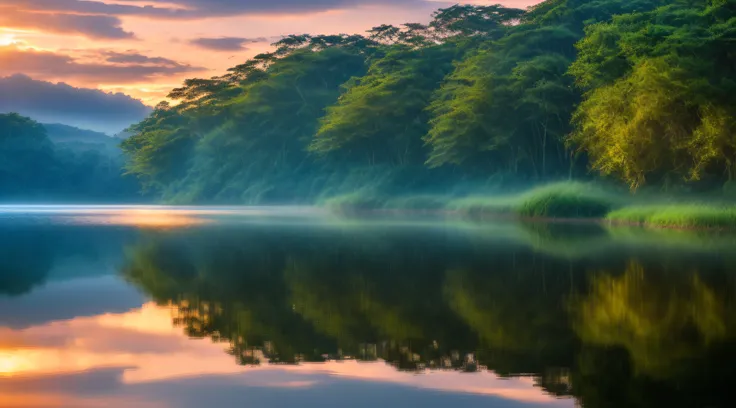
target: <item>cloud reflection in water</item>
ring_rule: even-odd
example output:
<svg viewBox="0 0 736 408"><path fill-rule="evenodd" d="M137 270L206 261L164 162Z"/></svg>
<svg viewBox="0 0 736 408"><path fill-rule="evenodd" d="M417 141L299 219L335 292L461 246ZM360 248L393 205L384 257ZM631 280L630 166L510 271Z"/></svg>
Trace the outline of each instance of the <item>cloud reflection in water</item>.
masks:
<svg viewBox="0 0 736 408"><path fill-rule="evenodd" d="M223 345L204 340L191 340L172 325L171 309L150 303L125 313L100 315L53 322L18 330L0 328L0 392L3 396L3 407L56 406L94 407L99 406L192 406L192 399L183 398L173 405L169 404L172 390L176 389L177 401L185 394L209 392L229 401L243 403L261 398L272 406L297 401L299 393L332 390L343 394L349 390L363 396L364 402L402 396L432 400L461 396L482 401L496 401L499 408L535 405L572 406L572 400L555 399L536 387L530 378L501 379L489 372L466 375L455 372L440 372L418 375L402 373L382 362L335 361L291 366L238 366L223 350ZM272 389L290 390L285 394Z"/></svg>

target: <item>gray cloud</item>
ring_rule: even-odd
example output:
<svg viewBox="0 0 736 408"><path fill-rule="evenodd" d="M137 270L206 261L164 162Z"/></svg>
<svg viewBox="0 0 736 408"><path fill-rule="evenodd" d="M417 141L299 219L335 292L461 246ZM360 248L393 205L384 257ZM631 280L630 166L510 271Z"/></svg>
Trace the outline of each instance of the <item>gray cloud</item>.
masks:
<svg viewBox="0 0 736 408"><path fill-rule="evenodd" d="M121 20L117 17L106 15L87 15L58 13L54 14L26 11L0 5L0 26L4 26L25 29L37 29L49 32L68 34L77 34L100 39L129 39L134 38L133 33L127 32L121 27Z"/></svg>
<svg viewBox="0 0 736 408"><path fill-rule="evenodd" d="M133 50L130 50L124 53L111 51L103 51L102 53L105 57L106 61L111 63L130 64L134 64L151 65L176 68L177 67L183 67L186 66L170 59L161 57L151 57L140 54Z"/></svg>
<svg viewBox="0 0 736 408"><path fill-rule="evenodd" d="M408 8L433 6L442 7L450 4L426 0L233 0L149 0L144 3L150 4L142 6L140 0L117 0L113 3L108 3L101 0L0 0L0 25L11 28L29 28L44 31L67 34L77 34L99 39L128 39L135 38L133 33L125 31L122 27L121 17L134 16L155 19L178 20L194 20L208 18L240 16L245 15L270 15L301 14L376 5ZM213 46L206 42L200 45L206 48L231 51L236 49L233 43L225 44L221 41Z"/></svg>
<svg viewBox="0 0 736 408"><path fill-rule="evenodd" d="M349 8L367 5L392 5L405 6L425 3L425 0L313 0L309 1L299 0L252 0L248 1L236 0L173 0L172 2L190 9L219 15L240 14L255 14L259 13L270 14L283 14L322 11L339 8Z"/></svg>
<svg viewBox="0 0 736 408"><path fill-rule="evenodd" d="M266 37L254 38L230 37L219 37L217 38L197 38L189 41L190 44L205 49L216 51L238 51L247 49L245 45L252 43L264 43L269 41Z"/></svg>
<svg viewBox="0 0 736 408"><path fill-rule="evenodd" d="M4 76L21 73L34 77L62 79L71 78L86 83L103 83L107 82L122 83L137 82L141 80L192 72L198 72L205 69L163 58L155 57L148 57L135 53L100 52L104 62L82 62L69 55L51 52L28 49L23 49L12 45L0 47L0 76Z"/></svg>
<svg viewBox="0 0 736 408"><path fill-rule="evenodd" d="M310 1L300 0L174 0L149 1L160 6L141 6L137 4L139 0L121 0L117 3L111 4L90 0L4 0L5 3L26 11L43 10L47 12L75 13L122 16L127 15L166 19L192 19L249 14L284 14L322 11L341 8L349 8L368 5L384 5L407 6L427 4L426 0L314 0Z"/></svg>
<svg viewBox="0 0 736 408"><path fill-rule="evenodd" d="M56 84L32 79L24 75L19 74L0 79L0 112L16 112L46 123L61 123L113 134L144 118L152 110L140 101L120 93L108 93L98 90L73 87L63 83Z"/></svg>

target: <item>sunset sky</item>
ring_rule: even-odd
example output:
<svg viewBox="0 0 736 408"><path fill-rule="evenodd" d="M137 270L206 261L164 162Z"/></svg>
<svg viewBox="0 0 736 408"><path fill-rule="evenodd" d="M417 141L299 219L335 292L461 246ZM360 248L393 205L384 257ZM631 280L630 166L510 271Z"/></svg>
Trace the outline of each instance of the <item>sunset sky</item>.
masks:
<svg viewBox="0 0 736 408"><path fill-rule="evenodd" d="M123 93L153 106L186 78L216 75L258 53L268 50L270 44L285 34L359 33L383 23L427 22L433 10L453 3L425 0L98 0L0 0L0 81L16 74L22 74L35 80L64 83L80 88L93 88L108 92ZM523 8L540 0L468 0L476 4L501 4ZM11 88L0 83L0 94L14 93L20 86L16 77ZM13 109L12 103L8 108L0 100L0 111Z"/></svg>
<svg viewBox="0 0 736 408"><path fill-rule="evenodd" d="M451 3L422 0L183 0L158 1L116 0L92 1L65 0L0 0L0 75L5 76L16 73L24 73L32 78L125 93L154 105L170 89L187 77L215 75L255 54L269 49L269 44L283 35L295 33L359 33L381 23L398 24L415 21L427 21L433 10ZM527 7L534 0L504 0L506 6ZM475 3L495 4L495 0Z"/></svg>

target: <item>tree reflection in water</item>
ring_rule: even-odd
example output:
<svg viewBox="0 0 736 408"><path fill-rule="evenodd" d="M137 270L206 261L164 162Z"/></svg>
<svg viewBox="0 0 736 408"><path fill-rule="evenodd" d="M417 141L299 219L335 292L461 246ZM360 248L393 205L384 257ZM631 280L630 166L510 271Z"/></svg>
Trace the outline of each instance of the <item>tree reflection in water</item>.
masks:
<svg viewBox="0 0 736 408"><path fill-rule="evenodd" d="M175 323L189 335L226 342L239 364L293 364L343 359L382 360L401 370L416 372L428 370L492 371L503 376L531 375L550 394L576 396L585 407L652 406L666 402L671 406L722 406L731 398L727 378L734 378L735 349L734 280L730 259L689 255L685 252L612 250L599 257L539 250L540 238L532 245L488 243L452 233L420 234L407 230L323 231L253 227L241 230L199 230L181 234L154 233L130 250L124 275L162 304L175 306ZM551 237L559 248L566 247L557 235Z"/></svg>

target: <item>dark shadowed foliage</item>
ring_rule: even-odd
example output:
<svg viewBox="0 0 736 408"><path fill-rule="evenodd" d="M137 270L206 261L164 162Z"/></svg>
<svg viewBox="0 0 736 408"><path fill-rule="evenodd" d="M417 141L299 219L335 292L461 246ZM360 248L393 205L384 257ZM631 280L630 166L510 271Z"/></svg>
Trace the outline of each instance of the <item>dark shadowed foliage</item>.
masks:
<svg viewBox="0 0 736 408"><path fill-rule="evenodd" d="M4 203L35 202L107 202L136 201L141 199L139 192L140 188L135 178L125 176L123 168L124 160L119 145L122 141L104 134L61 125L43 125L17 114L0 114L0 201Z"/></svg>

